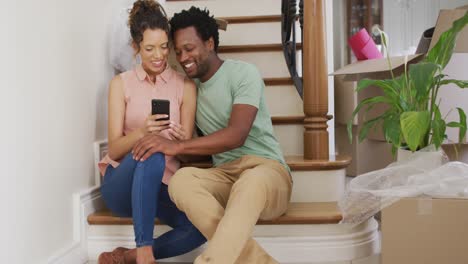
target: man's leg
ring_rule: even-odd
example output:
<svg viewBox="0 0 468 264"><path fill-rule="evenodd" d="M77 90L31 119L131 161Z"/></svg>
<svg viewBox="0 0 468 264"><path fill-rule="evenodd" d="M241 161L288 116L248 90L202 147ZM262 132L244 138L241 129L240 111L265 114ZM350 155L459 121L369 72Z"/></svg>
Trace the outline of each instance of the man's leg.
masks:
<svg viewBox="0 0 468 264"><path fill-rule="evenodd" d="M234 181L220 170L214 169L182 168L177 171L175 175L171 178L169 185L169 193L172 200L182 212L183 210L189 219L208 240L213 236L219 222L224 214L224 208L226 205L232 185Z"/></svg>
<svg viewBox="0 0 468 264"><path fill-rule="evenodd" d="M196 259L195 263L220 263L224 264L239 263L245 264L250 263L260 264L269 263L278 263L265 252L251 237L253 229L258 219L273 219L278 217L286 211L290 199L292 184L289 172L278 162L257 157L247 156L242 158L241 163L235 166L245 169L241 174L238 181L233 185L225 211L224 216L218 225L215 233L209 242L207 250L200 256Z"/></svg>

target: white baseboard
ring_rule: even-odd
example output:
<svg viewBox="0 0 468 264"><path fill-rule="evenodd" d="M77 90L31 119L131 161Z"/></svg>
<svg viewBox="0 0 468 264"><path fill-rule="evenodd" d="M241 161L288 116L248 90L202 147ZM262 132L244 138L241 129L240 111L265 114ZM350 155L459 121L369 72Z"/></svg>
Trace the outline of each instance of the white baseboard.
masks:
<svg viewBox="0 0 468 264"><path fill-rule="evenodd" d="M104 207L103 204L98 186L95 186L73 195L73 242L56 253L48 259L45 263L50 264L82 264L88 262L87 237L88 226L87 221L87 216L92 213Z"/></svg>
<svg viewBox="0 0 468 264"><path fill-rule="evenodd" d="M76 242L69 246L64 248L48 259L46 263L51 264L82 264L87 262L88 260L88 255L85 249L81 247L80 243Z"/></svg>

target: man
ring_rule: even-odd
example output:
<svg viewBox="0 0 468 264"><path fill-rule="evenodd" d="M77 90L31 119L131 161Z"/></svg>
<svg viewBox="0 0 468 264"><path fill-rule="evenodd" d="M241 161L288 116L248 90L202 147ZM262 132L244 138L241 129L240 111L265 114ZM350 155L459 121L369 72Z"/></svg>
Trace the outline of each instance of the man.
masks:
<svg viewBox="0 0 468 264"><path fill-rule="evenodd" d="M142 139L135 147L133 153L137 159L145 159L155 152L162 152L168 155L190 154L195 155L212 155L214 167L209 169L189 168L180 169L173 177L169 185L169 191L172 199L209 241L207 249L195 260L195 264L208 263L230 264L235 263L278 263L251 238L253 229L258 219L275 219L286 211L291 194L292 180L278 143L273 134L271 119L264 101L264 83L257 69L251 64L230 60L222 60L216 55L219 42L218 28L214 19L207 11L193 7L188 10L174 15L171 21L171 33L174 40L177 59L184 69L187 75L195 80L198 89L196 123L205 136L185 141L170 141L156 135L152 135Z"/></svg>

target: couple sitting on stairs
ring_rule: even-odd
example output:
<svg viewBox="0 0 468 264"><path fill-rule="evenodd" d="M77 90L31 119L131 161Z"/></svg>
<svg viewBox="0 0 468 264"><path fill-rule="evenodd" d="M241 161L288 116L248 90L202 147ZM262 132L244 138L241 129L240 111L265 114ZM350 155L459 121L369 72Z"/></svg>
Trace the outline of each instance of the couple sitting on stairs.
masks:
<svg viewBox="0 0 468 264"><path fill-rule="evenodd" d="M200 246L208 240L208 245L202 254L196 258L195 263L229 264L234 263L277 263L252 237L252 231L258 219L274 219L286 212L291 194L292 181L289 169L284 160L278 143L273 134L271 119L264 100L264 83L258 71L253 65L233 60L221 60L217 54L219 36L216 21L208 12L194 7L176 14L169 22L162 7L153 0L138 0L134 4L129 16L129 24L133 47L142 60L133 70L116 75L110 83L109 96L109 154L99 164L103 178L101 192L106 205L116 216L133 218L136 249L117 248L113 251L102 253L99 257L99 263L155 263L155 259L166 258L186 253ZM179 169L182 156L212 155L214 168L206 169L188 167ZM170 101L170 120L160 120L166 115L151 115L151 99L165 99ZM183 68L187 77L168 66L169 38L174 45L177 60ZM155 217L174 229L153 240L154 222ZM195 123L204 136L191 139Z"/></svg>

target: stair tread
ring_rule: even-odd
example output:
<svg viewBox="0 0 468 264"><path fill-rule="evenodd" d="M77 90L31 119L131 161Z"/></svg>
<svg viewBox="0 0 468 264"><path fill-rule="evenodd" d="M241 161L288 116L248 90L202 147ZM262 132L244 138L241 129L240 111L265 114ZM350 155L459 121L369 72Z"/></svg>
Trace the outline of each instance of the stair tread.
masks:
<svg viewBox="0 0 468 264"><path fill-rule="evenodd" d="M264 78L264 81L265 85L293 85L294 83L291 77L277 77L275 78Z"/></svg>
<svg viewBox="0 0 468 264"><path fill-rule="evenodd" d="M257 16L244 16L224 17L220 17L218 18L226 21L230 24L252 23L256 23L275 22L280 22L281 20L281 15L261 15Z"/></svg>
<svg viewBox="0 0 468 264"><path fill-rule="evenodd" d="M350 164L351 160L350 156L343 155L331 156L329 160L307 160L302 157L304 156L296 155L292 155L288 156L285 156L285 160L288 165L292 171L322 170L329 170L344 169ZM189 167L208 168L212 167L212 161L203 161L201 162L194 162L184 163L180 165L183 167Z"/></svg>
<svg viewBox="0 0 468 264"><path fill-rule="evenodd" d="M336 202L310 202L308 203L290 203L289 207L286 213L278 218L273 220L259 220L257 224L260 225L270 225L303 224L336 224L343 218ZM113 216L111 212L106 209L104 210L98 211L88 216L88 223L91 225L132 225L132 219L128 218ZM163 223L155 219L155 224L160 225Z"/></svg>
<svg viewBox="0 0 468 264"><path fill-rule="evenodd" d="M286 116L273 116L271 117L273 125L274 124L303 124L305 117L304 115L290 115Z"/></svg>

